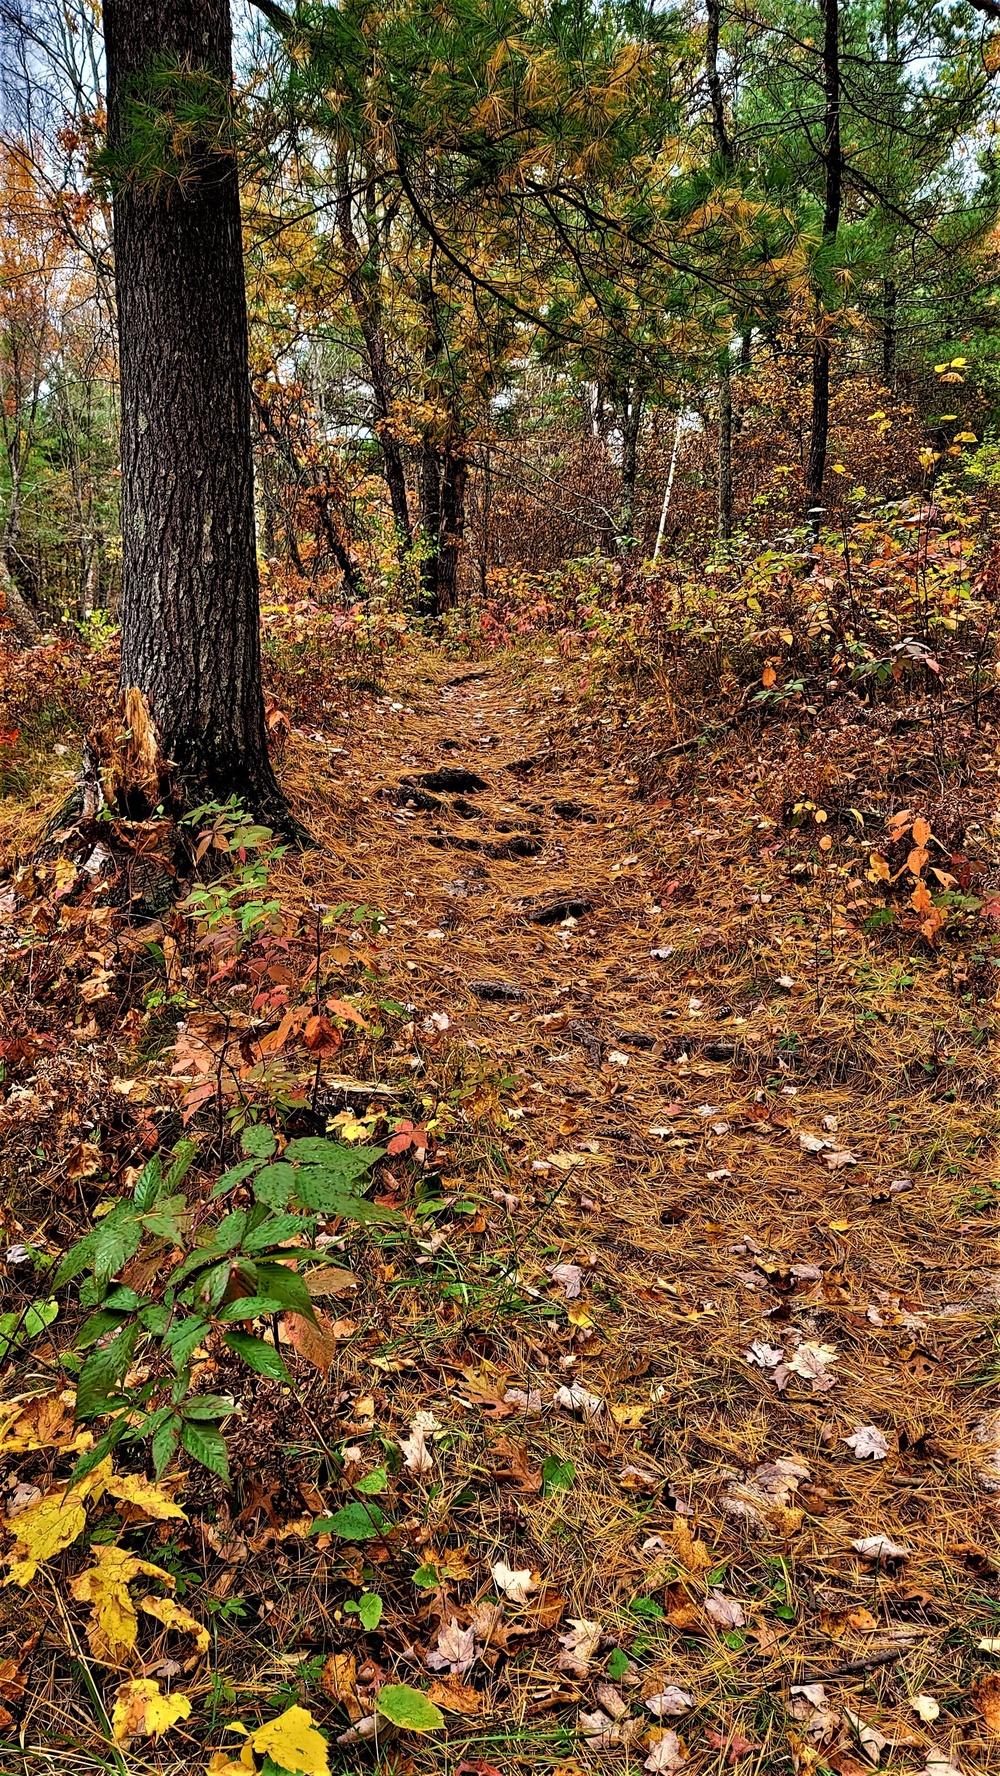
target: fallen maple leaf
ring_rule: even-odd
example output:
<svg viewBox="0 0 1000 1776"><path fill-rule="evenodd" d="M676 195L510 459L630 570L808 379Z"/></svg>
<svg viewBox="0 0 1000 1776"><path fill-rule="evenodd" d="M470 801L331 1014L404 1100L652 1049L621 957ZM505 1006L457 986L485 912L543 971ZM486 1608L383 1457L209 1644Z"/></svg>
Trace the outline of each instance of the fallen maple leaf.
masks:
<svg viewBox="0 0 1000 1776"><path fill-rule="evenodd" d="M568 1263L561 1263L552 1267L549 1272L554 1282L559 1283L563 1287L566 1299L573 1300L580 1296L583 1272L579 1265Z"/></svg>
<svg viewBox="0 0 1000 1776"><path fill-rule="evenodd" d="M681 1748L681 1744L677 1732L668 1728L656 1741L644 1764L645 1770L652 1772L674 1772L682 1769L688 1761Z"/></svg>
<svg viewBox="0 0 1000 1776"><path fill-rule="evenodd" d="M87 1637L93 1656L102 1663L119 1664L122 1655L131 1652L136 1640L138 1617L128 1589L129 1581L140 1574L160 1579L170 1588L175 1581L160 1567L137 1556L127 1549L111 1544L94 1544L91 1550L95 1564L78 1575L70 1583L71 1594L78 1600L92 1603L91 1614L87 1626Z"/></svg>
<svg viewBox="0 0 1000 1776"><path fill-rule="evenodd" d="M758 1745L750 1741L737 1730L722 1732L709 1727L705 1735L706 1741L712 1750L726 1751L726 1762L733 1766L749 1753L761 1749Z"/></svg>
<svg viewBox="0 0 1000 1776"><path fill-rule="evenodd" d="M248 1749L259 1759L269 1759L283 1771L295 1771L300 1776L329 1776L328 1747L325 1739L314 1725L311 1714L299 1706L293 1706L275 1719L251 1732L239 1723L233 1723L229 1730L245 1734L244 1754ZM256 1768L256 1761L241 1754L240 1762L228 1767L245 1773L248 1768ZM226 1765L216 1765L215 1770L227 1771Z"/></svg>
<svg viewBox="0 0 1000 1776"><path fill-rule="evenodd" d="M513 1570L501 1560L491 1568L492 1575L495 1585L512 1601L519 1604L526 1603L531 1593L539 1589L540 1580L532 1575L530 1569Z"/></svg>
<svg viewBox="0 0 1000 1776"><path fill-rule="evenodd" d="M853 1540L851 1545L863 1558L871 1559L900 1560L908 1557L912 1551L907 1546L894 1542L886 1535L878 1534Z"/></svg>
<svg viewBox="0 0 1000 1776"><path fill-rule="evenodd" d="M603 1401L584 1387L581 1383L575 1382L568 1386L563 1386L557 1389L553 1397L555 1406L572 1411L579 1411L589 1418L596 1417L602 1409Z"/></svg>
<svg viewBox="0 0 1000 1776"><path fill-rule="evenodd" d="M399 1446L404 1456L406 1468L414 1473L425 1474L433 1471L434 1461L425 1441L429 1434L441 1428L439 1422L432 1412L423 1410L417 1412L411 1424L408 1438L399 1441Z"/></svg>
<svg viewBox="0 0 1000 1776"><path fill-rule="evenodd" d="M452 1617L448 1625L439 1631L436 1649L426 1654L426 1665L433 1671L449 1671L455 1675L462 1675L474 1664L476 1657L476 1639L474 1626L461 1628L456 1618Z"/></svg>
<svg viewBox="0 0 1000 1776"><path fill-rule="evenodd" d="M602 1631L600 1623L583 1619L570 1618L567 1622L568 1634L557 1637L563 1650L558 1659L558 1669L579 1678L585 1677L589 1670L589 1666L599 1647Z"/></svg>
<svg viewBox="0 0 1000 1776"><path fill-rule="evenodd" d="M889 1453L889 1445L882 1431L874 1425L858 1426L852 1434L843 1438L844 1442L852 1449L857 1459L864 1459L870 1457L875 1460L885 1459Z"/></svg>
<svg viewBox="0 0 1000 1776"><path fill-rule="evenodd" d="M719 1627L728 1630L745 1626L745 1616L741 1605L736 1599L728 1598L718 1588L710 1593L705 1605L706 1612Z"/></svg>
<svg viewBox="0 0 1000 1776"><path fill-rule="evenodd" d="M139 1608L159 1621L171 1631L193 1636L199 1654L207 1652L210 1644L209 1631L196 1618L170 1598L160 1598L151 1594L139 1599Z"/></svg>
<svg viewBox="0 0 1000 1776"><path fill-rule="evenodd" d="M659 1719L679 1716L694 1707L694 1699L689 1693L675 1686L668 1687L645 1699L644 1706L652 1714Z"/></svg>
<svg viewBox="0 0 1000 1776"><path fill-rule="evenodd" d="M457 1677L450 1676L435 1679L428 1687L425 1693L429 1702L449 1712L468 1716L477 1714L482 1710L483 1696L471 1685L462 1683Z"/></svg>
<svg viewBox="0 0 1000 1776"><path fill-rule="evenodd" d="M155 1738L191 1714L191 1702L185 1694L176 1691L164 1697L156 1680L146 1678L133 1680L120 1686L117 1691L112 1713L113 1738L119 1743L140 1735Z"/></svg>

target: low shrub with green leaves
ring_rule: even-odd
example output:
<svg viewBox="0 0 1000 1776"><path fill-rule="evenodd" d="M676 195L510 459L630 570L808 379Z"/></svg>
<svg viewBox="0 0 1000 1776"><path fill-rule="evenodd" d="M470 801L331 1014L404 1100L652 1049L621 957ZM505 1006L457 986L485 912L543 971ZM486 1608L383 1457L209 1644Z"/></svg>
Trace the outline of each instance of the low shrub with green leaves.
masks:
<svg viewBox="0 0 1000 1776"><path fill-rule="evenodd" d="M145 1165L131 1197L117 1202L66 1255L53 1278L53 1292L81 1276L80 1303L93 1310L76 1335L76 1349L87 1352L78 1376L76 1412L81 1424L109 1417L109 1427L76 1466L73 1478L80 1479L121 1442L149 1441L157 1476L179 1448L225 1480L229 1476L222 1423L236 1404L229 1396L192 1393L192 1356L213 1330L254 1371L290 1385L291 1379L276 1345L246 1329L256 1319L288 1312L316 1321L302 1266L311 1261L330 1262L330 1253L314 1246L317 1215L336 1216L362 1225L400 1223L399 1212L370 1202L361 1193L384 1149L348 1147L320 1136L291 1140L278 1158L276 1137L269 1128L255 1124L242 1133L244 1158L218 1178L207 1200L190 1202L181 1187L196 1154L194 1142L179 1142L165 1170L158 1154ZM121 1281L121 1273L138 1255L163 1258L180 1247L183 1256L141 1294ZM240 1186L249 1192L253 1204L218 1216L213 1206ZM131 1385L127 1377L139 1367L146 1378Z"/></svg>

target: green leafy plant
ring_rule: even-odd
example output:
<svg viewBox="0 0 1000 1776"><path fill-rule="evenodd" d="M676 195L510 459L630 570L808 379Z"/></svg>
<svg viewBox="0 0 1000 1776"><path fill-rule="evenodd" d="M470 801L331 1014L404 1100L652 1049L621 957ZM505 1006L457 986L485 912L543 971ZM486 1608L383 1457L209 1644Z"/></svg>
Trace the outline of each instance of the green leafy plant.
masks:
<svg viewBox="0 0 1000 1776"><path fill-rule="evenodd" d="M77 1465L73 1478L80 1479L120 1442L149 1441L157 1476L179 1448L222 1478L229 1477L222 1423L236 1407L230 1396L192 1393L192 1357L204 1340L214 1333L253 1371L291 1386L291 1377L276 1346L249 1329L258 1319L290 1312L316 1323L303 1264L330 1261L330 1254L313 1246L316 1214L335 1215L362 1225L401 1222L398 1212L367 1201L360 1191L383 1152L382 1148L349 1148L319 1136L289 1142L279 1159L273 1130L254 1124L242 1133L244 1158L218 1178L207 1202L191 1204L180 1187L195 1157L194 1142L178 1142L166 1171L158 1154L145 1165L130 1198L119 1200L64 1257L52 1281L55 1292L86 1271L79 1300L93 1310L76 1335L76 1348L87 1352L78 1376L76 1411L80 1423L110 1417L108 1429ZM117 1279L139 1252L163 1260L178 1247L182 1256L144 1295ZM252 1205L213 1217L212 1205L240 1186L250 1193Z"/></svg>
<svg viewBox="0 0 1000 1776"><path fill-rule="evenodd" d="M59 1305L53 1300L37 1300L20 1309L0 1314L0 1361L9 1356L13 1350L39 1336L57 1317Z"/></svg>

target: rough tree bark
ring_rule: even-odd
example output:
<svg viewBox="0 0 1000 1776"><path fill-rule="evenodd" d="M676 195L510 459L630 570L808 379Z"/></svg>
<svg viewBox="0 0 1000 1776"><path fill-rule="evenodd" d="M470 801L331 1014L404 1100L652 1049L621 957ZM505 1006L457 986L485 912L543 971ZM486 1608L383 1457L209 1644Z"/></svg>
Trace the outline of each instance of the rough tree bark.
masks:
<svg viewBox="0 0 1000 1776"><path fill-rule="evenodd" d="M824 197L823 246L835 241L840 224L843 178L843 153L841 135L841 99L838 0L823 0L824 31L822 61L824 96L824 138L823 153L825 192ZM806 468L806 492L808 513L821 506L829 432L830 378L831 355L828 316L817 291L817 329L813 355L812 396L812 421L809 452Z"/></svg>
<svg viewBox="0 0 1000 1776"><path fill-rule="evenodd" d="M114 180L115 265L120 349L122 483L121 687L143 693L182 799L236 796L272 824L290 824L267 754L261 675L258 578L255 548L247 324L237 165L225 138L232 76L229 0L106 0L104 15L108 94L108 145ZM208 100L204 141L188 142L181 164L141 178L135 166L137 118L152 126L171 98L164 72Z"/></svg>

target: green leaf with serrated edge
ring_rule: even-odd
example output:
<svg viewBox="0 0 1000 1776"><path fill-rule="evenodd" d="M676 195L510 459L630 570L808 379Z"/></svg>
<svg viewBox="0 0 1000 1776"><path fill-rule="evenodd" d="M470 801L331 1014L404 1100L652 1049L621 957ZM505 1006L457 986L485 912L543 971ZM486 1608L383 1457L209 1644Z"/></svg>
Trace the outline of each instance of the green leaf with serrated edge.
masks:
<svg viewBox="0 0 1000 1776"><path fill-rule="evenodd" d="M183 1447L191 1457L228 1483L229 1476L226 1445L222 1434L213 1427L189 1420L183 1420L180 1431L180 1440Z"/></svg>
<svg viewBox="0 0 1000 1776"><path fill-rule="evenodd" d="M240 1144L242 1151L257 1160L268 1159L276 1150L276 1138L271 1128L261 1124L249 1125L242 1131Z"/></svg>
<svg viewBox="0 0 1000 1776"><path fill-rule="evenodd" d="M176 1451L180 1437L182 1421L178 1415L172 1414L157 1428L151 1439L151 1451L156 1479L160 1478Z"/></svg>
<svg viewBox="0 0 1000 1776"><path fill-rule="evenodd" d="M215 1317L222 1322L238 1322L283 1312L283 1304L275 1298L258 1295L240 1297L225 1303L218 1310Z"/></svg>
<svg viewBox="0 0 1000 1776"><path fill-rule="evenodd" d="M543 1497L548 1497L559 1491L571 1489L576 1479L576 1471L575 1464L569 1460L564 1461L555 1456L547 1456L542 1463Z"/></svg>
<svg viewBox="0 0 1000 1776"><path fill-rule="evenodd" d="M357 1610L362 1626L367 1632L371 1632L379 1625L383 1612L383 1600L379 1595L371 1593L365 1593L357 1600Z"/></svg>
<svg viewBox="0 0 1000 1776"><path fill-rule="evenodd" d="M251 1212L244 1210L235 1210L226 1214L215 1229L211 1242L216 1249L223 1252L234 1250L241 1245L248 1231L252 1225Z"/></svg>
<svg viewBox="0 0 1000 1776"><path fill-rule="evenodd" d="M165 1305L158 1303L152 1303L140 1310L139 1317L140 1323L144 1328L155 1336L161 1337L166 1332L170 1319L170 1311Z"/></svg>
<svg viewBox="0 0 1000 1776"><path fill-rule="evenodd" d="M227 1253L213 1241L192 1250L176 1269L170 1273L170 1287L175 1292L180 1284L189 1276L204 1268L219 1261Z"/></svg>
<svg viewBox="0 0 1000 1776"><path fill-rule="evenodd" d="M303 1276L280 1263L257 1262L257 1283L259 1292L278 1299L286 1310L299 1314L314 1324L317 1318Z"/></svg>
<svg viewBox="0 0 1000 1776"><path fill-rule="evenodd" d="M286 1210L296 1177L295 1167L283 1161L263 1168L258 1173L252 1186L255 1200L275 1210Z"/></svg>
<svg viewBox="0 0 1000 1776"><path fill-rule="evenodd" d="M612 1652L607 1662L607 1675L616 1682L624 1676L629 1666L629 1660L627 1655L621 1648L615 1647Z"/></svg>
<svg viewBox="0 0 1000 1776"><path fill-rule="evenodd" d="M355 1483L354 1490L366 1496L377 1496L386 1491L388 1484L388 1475L385 1466L378 1468Z"/></svg>
<svg viewBox="0 0 1000 1776"><path fill-rule="evenodd" d="M196 1292L198 1305L205 1310L213 1312L217 1309L225 1294L231 1275L231 1265L228 1258L221 1263L210 1268L199 1276Z"/></svg>
<svg viewBox="0 0 1000 1776"><path fill-rule="evenodd" d="M209 1329L209 1322L199 1315L190 1315L174 1321L162 1338L163 1347L178 1371L184 1368L191 1354L207 1333Z"/></svg>
<svg viewBox="0 0 1000 1776"><path fill-rule="evenodd" d="M186 1419L203 1420L217 1420L228 1416L236 1410L236 1403L231 1395L193 1395L180 1406L181 1416Z"/></svg>
<svg viewBox="0 0 1000 1776"><path fill-rule="evenodd" d="M106 1296L103 1303L104 1308L116 1311L132 1311L139 1310L147 1304L146 1299L138 1294L132 1289L125 1286L118 1286L110 1291Z"/></svg>
<svg viewBox="0 0 1000 1776"><path fill-rule="evenodd" d="M100 1243L103 1239L107 1248L109 1229L120 1227L124 1221L136 1226L134 1205L129 1201L119 1201L100 1222L68 1251L57 1269L51 1285L55 1291L86 1269L93 1268L95 1256Z"/></svg>
<svg viewBox="0 0 1000 1776"><path fill-rule="evenodd" d="M108 1430L92 1447L79 1458L72 1471L67 1482L67 1486L74 1486L87 1476L126 1436L129 1430L129 1412L122 1412L112 1423Z"/></svg>
<svg viewBox="0 0 1000 1776"><path fill-rule="evenodd" d="M163 1179L162 1194L173 1191L187 1174L194 1160L197 1150L196 1143L188 1138L178 1141L172 1151L174 1160Z"/></svg>
<svg viewBox="0 0 1000 1776"><path fill-rule="evenodd" d="M445 1725L444 1716L425 1694L404 1684L386 1684L378 1691L376 1706L379 1714L399 1728L417 1732L430 1732L443 1729Z"/></svg>
<svg viewBox="0 0 1000 1776"><path fill-rule="evenodd" d="M370 1169L384 1154L385 1150L381 1148L361 1148L351 1147L327 1138L311 1136L294 1139L287 1144L284 1153L284 1158L290 1161L316 1165L329 1169L353 1165L354 1169Z"/></svg>
<svg viewBox="0 0 1000 1776"><path fill-rule="evenodd" d="M153 1155L144 1167L136 1183L133 1195L133 1200L136 1211L141 1213L150 1208L156 1200L162 1184L162 1167L159 1155Z"/></svg>
<svg viewBox="0 0 1000 1776"><path fill-rule="evenodd" d="M269 1378L292 1386L292 1379L280 1355L271 1344L264 1340L237 1330L231 1330L224 1335L224 1343L253 1370Z"/></svg>
<svg viewBox="0 0 1000 1776"><path fill-rule="evenodd" d="M310 1528L309 1534L329 1533L346 1540L366 1540L376 1538L387 1526L387 1520L378 1505L358 1503L345 1505L330 1517L317 1519Z"/></svg>
<svg viewBox="0 0 1000 1776"><path fill-rule="evenodd" d="M129 1316L128 1313L119 1313L102 1308L87 1319L79 1329L73 1340L74 1349L83 1350L95 1343L108 1332L120 1327Z"/></svg>
<svg viewBox="0 0 1000 1776"><path fill-rule="evenodd" d="M243 1242L243 1250L250 1254L258 1254L291 1238L311 1235L314 1224L311 1219L293 1214L270 1214L262 1204L260 1211L266 1217L248 1232Z"/></svg>
<svg viewBox="0 0 1000 1776"><path fill-rule="evenodd" d="M371 1202L366 1199L338 1188L332 1183L323 1180L303 1182L301 1172L297 1181L294 1200L305 1208L329 1215L336 1215L360 1224L401 1224L404 1218L398 1210Z"/></svg>
<svg viewBox="0 0 1000 1776"><path fill-rule="evenodd" d="M77 1385L76 1416L83 1423L107 1410L117 1394L118 1386L130 1365L141 1328L136 1322L118 1332L106 1347L91 1352L82 1367Z"/></svg>
<svg viewBox="0 0 1000 1776"><path fill-rule="evenodd" d="M261 1162L257 1159L251 1159L239 1163L222 1174L212 1189L211 1195L213 1199L223 1196L256 1171Z"/></svg>

